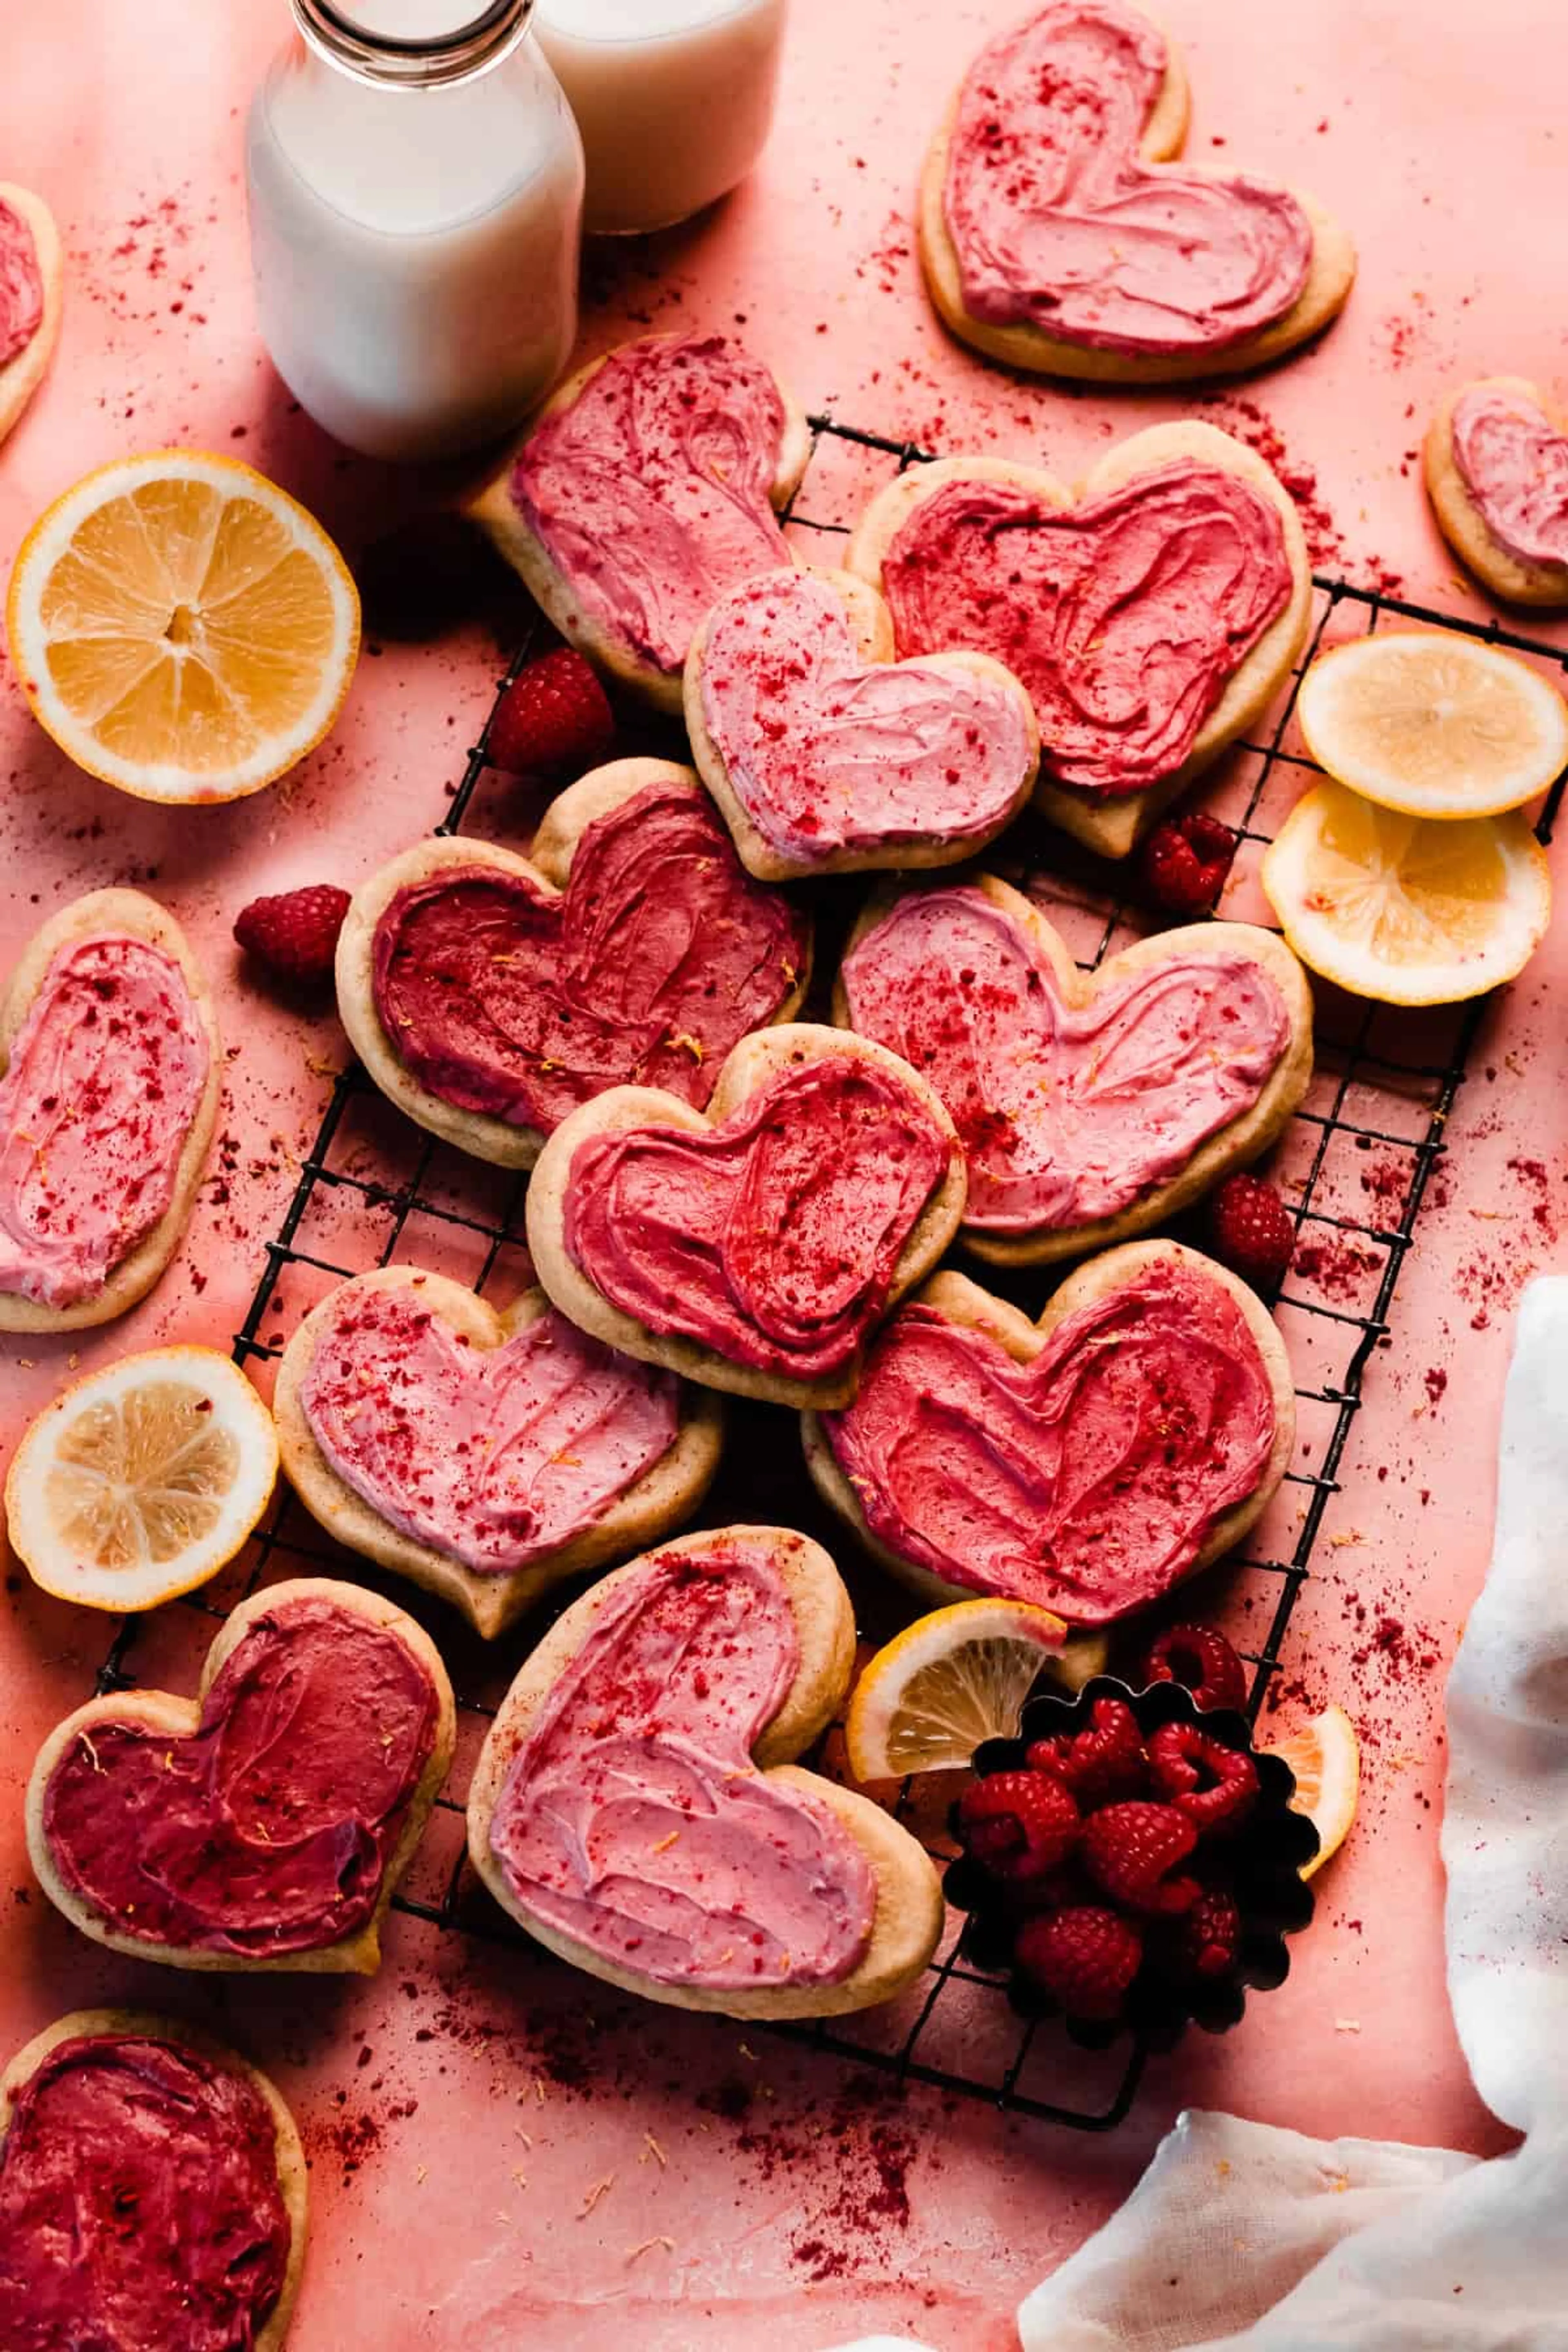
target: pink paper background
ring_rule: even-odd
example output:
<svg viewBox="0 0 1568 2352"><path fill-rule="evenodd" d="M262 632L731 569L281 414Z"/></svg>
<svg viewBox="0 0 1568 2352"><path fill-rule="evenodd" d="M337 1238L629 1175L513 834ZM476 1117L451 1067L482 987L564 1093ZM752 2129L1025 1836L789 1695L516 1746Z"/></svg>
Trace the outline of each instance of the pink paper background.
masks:
<svg viewBox="0 0 1568 2352"><path fill-rule="evenodd" d="M1367 1735L1364 1812L1286 1986L1230 2037L1157 2065L1130 2124L1105 2144L918 2091L900 2102L765 2036L626 2003L556 1967L393 1921L375 1982L197 1980L110 1959L69 1933L33 1887L20 1836L20 1791L38 1738L86 1690L107 1629L7 1574L0 1645L0 1888L12 1888L0 2042L7 2050L68 2006L109 1996L212 2020L270 2068L299 2113L313 2158L314 2244L292 2344L571 2347L816 2347L871 2326L913 2330L947 2352L1008 2346L1014 2302L1121 2198L1179 2105L1194 2100L1296 2126L1495 2148L1500 2137L1469 2091L1443 2000L1436 1846L1442 1674L1486 1559L1495 1421L1513 1297L1529 1272L1559 1263L1567 1101L1561 1029L1545 1006L1565 961L1561 932L1489 1017L1351 1447L1288 1651L1281 1722L1340 1697ZM1251 165L1310 187L1352 223L1363 268L1348 312L1319 350L1209 404L1016 383L951 345L927 312L909 250L909 197L925 135L970 52L1007 7L893 0L796 0L779 127L755 183L699 226L592 259L584 349L649 323L742 321L810 404L944 448L996 447L1079 472L1109 438L1192 404L1255 436L1271 423L1315 530L1319 563L1470 614L1485 609L1435 535L1413 458L1439 389L1480 371L1568 381L1560 314L1563 27L1552 0L1321 0L1281 12L1235 0L1169 0L1195 83L1191 154ZM243 107L285 15L279 0L54 0L10 26L0 85L0 173L40 188L60 216L70 262L68 314L51 380L0 458L0 562L41 506L91 464L170 442L234 450L303 497L353 551L421 492L340 454L289 407L253 333L238 153ZM431 822L492 690L496 643L477 625L426 647L375 641L334 738L278 791L192 817L144 809L77 775L34 728L8 674L0 682L5 955L60 902L115 879L147 883L178 912L215 978L231 1055L223 1181L205 1190L184 1252L151 1301L105 1335L6 1349L5 1443L74 1364L173 1338L227 1344L344 1047L334 1020L284 1013L240 972L228 930L249 897L316 878L354 882ZM830 450L805 502L822 520L851 513L863 477ZM1369 1163L1347 1160L1333 1182L1365 1209Z"/></svg>

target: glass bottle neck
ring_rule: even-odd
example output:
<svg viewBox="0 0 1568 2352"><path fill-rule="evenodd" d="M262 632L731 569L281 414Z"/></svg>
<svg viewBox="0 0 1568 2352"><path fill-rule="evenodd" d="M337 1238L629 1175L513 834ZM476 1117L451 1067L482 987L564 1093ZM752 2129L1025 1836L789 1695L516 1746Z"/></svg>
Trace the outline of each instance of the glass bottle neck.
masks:
<svg viewBox="0 0 1568 2352"><path fill-rule="evenodd" d="M376 86L414 90L438 88L471 79L495 66L516 47L527 31L534 0L491 0L482 7L477 0L290 0L295 21L309 47L333 68Z"/></svg>

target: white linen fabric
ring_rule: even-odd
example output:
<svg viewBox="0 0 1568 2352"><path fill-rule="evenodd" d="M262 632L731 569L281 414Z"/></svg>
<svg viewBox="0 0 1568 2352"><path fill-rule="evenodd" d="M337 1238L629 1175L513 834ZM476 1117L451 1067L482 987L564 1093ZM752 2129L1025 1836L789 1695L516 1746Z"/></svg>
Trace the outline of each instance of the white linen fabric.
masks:
<svg viewBox="0 0 1568 2352"><path fill-rule="evenodd" d="M1022 2352L1568 2352L1568 1278L1532 1283L1521 1306L1503 1415L1496 1528L1489 1576L1467 1625L1447 1691L1450 1761L1443 1836L1448 1986L1458 2032L1479 2093L1496 2115L1526 2136L1517 2152L1486 2162L1447 2151L1354 2139L1316 2142L1289 2131L1204 2112L1182 2116L1121 2211L1026 2300L1017 2316Z"/></svg>

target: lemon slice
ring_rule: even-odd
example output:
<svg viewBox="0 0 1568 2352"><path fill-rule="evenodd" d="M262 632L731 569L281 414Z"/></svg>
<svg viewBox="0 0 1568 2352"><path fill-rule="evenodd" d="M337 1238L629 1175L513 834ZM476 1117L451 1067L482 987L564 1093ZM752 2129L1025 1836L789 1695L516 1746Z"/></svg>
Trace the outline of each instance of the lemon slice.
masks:
<svg viewBox="0 0 1568 2352"><path fill-rule="evenodd" d="M12 572L5 615L12 660L36 717L79 767L137 797L173 803L221 802L253 793L291 768L332 726L353 673L359 645L359 597L341 554L313 519L274 483L238 461L219 456L165 451L114 462L89 475L50 506L27 532Z"/></svg>
<svg viewBox="0 0 1568 2352"><path fill-rule="evenodd" d="M279 1454L273 1419L243 1373L226 1356L201 1347L177 1346L123 1358L72 1384L33 1422L17 1446L5 1484L10 1543L38 1585L51 1594L116 1612L150 1607L207 1582L237 1551L266 1507L276 1480Z"/></svg>
<svg viewBox="0 0 1568 2352"><path fill-rule="evenodd" d="M1545 855L1518 814L1445 821L1412 817L1379 807L1335 782L1313 787L1298 803L1262 860L1259 878L1292 949L1310 968L1353 993L1395 1005L1435 1004L1474 997L1517 975L1540 944L1551 917L1551 884Z"/></svg>
<svg viewBox="0 0 1568 2352"><path fill-rule="evenodd" d="M1310 1877L1341 1847L1353 1822L1359 1796L1360 1754L1357 1735L1347 1715L1336 1705L1318 1716L1300 1732L1267 1752L1279 1756L1291 1768L1297 1784L1291 1808L1310 1819L1319 1832L1319 1853L1302 1868L1301 1876Z"/></svg>
<svg viewBox="0 0 1568 2352"><path fill-rule="evenodd" d="M1334 647L1312 664L1302 682L1296 708L1311 757L1336 779L1383 805L1410 814L1447 818L1486 815L1517 808L1547 789L1568 762L1568 704L1551 683L1519 656L1447 632L1381 633Z"/></svg>
<svg viewBox="0 0 1568 2352"><path fill-rule="evenodd" d="M942 1609L920 1619L876 1654L861 1674L846 1718L846 1748L850 1769L859 1781L898 1778L914 1772L959 1769L967 1765L983 1740L1016 1734L1025 1701L1042 1672L1062 1654L1068 1630L1060 1619L1037 1605L980 1598Z"/></svg>

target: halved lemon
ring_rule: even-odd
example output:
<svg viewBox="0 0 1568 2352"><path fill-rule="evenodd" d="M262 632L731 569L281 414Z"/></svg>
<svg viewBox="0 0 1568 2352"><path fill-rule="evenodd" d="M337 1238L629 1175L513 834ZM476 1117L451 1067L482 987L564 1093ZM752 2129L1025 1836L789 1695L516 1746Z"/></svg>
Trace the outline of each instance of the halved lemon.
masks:
<svg viewBox="0 0 1568 2352"><path fill-rule="evenodd" d="M112 462L84 478L44 512L25 538L12 573L5 614L12 661L37 719L79 767L131 794L164 803L221 802L253 793L291 769L333 724L354 671L360 635L359 596L342 556L313 517L268 478L231 457L172 450Z"/></svg>
<svg viewBox="0 0 1568 2352"><path fill-rule="evenodd" d="M1268 1751L1280 1757L1292 1769L1297 1784L1291 1808L1309 1816L1317 1829L1321 1844L1316 1857L1303 1867L1301 1876L1310 1877L1342 1845L1353 1822L1359 1796L1360 1756L1358 1738L1347 1714L1335 1705L1315 1717L1296 1735Z"/></svg>
<svg viewBox="0 0 1568 2352"><path fill-rule="evenodd" d="M1411 814L1447 818L1486 815L1517 808L1546 790L1568 763L1568 703L1551 682L1514 653L1447 632L1398 631L1373 635L1329 650L1310 666L1299 690L1298 715L1310 754L1331 776L1384 806Z"/></svg>
<svg viewBox="0 0 1568 2352"><path fill-rule="evenodd" d="M216 1350L179 1345L127 1357L73 1383L33 1422L16 1450L5 1487L10 1544L39 1586L51 1594L116 1612L147 1608L203 1585L233 1558L262 1515L275 1485L279 1454L272 1416L239 1368Z"/></svg>
<svg viewBox="0 0 1568 2352"><path fill-rule="evenodd" d="M1393 1004L1431 1004L1468 999L1518 975L1543 938L1551 917L1551 883L1545 855L1518 814L1447 821L1413 817L1379 807L1335 782L1323 782L1306 793L1263 857L1259 878L1293 950L1314 971L1355 994Z"/></svg>
<svg viewBox="0 0 1568 2352"><path fill-rule="evenodd" d="M980 1599L946 1607L920 1619L876 1654L860 1675L846 1719L846 1748L850 1769L858 1781L900 1778L910 1773L963 1768L985 1738L1016 1735L1025 1701L1042 1672L1061 1656L1068 1630L1060 1619L1038 1606L994 1599Z"/></svg>

